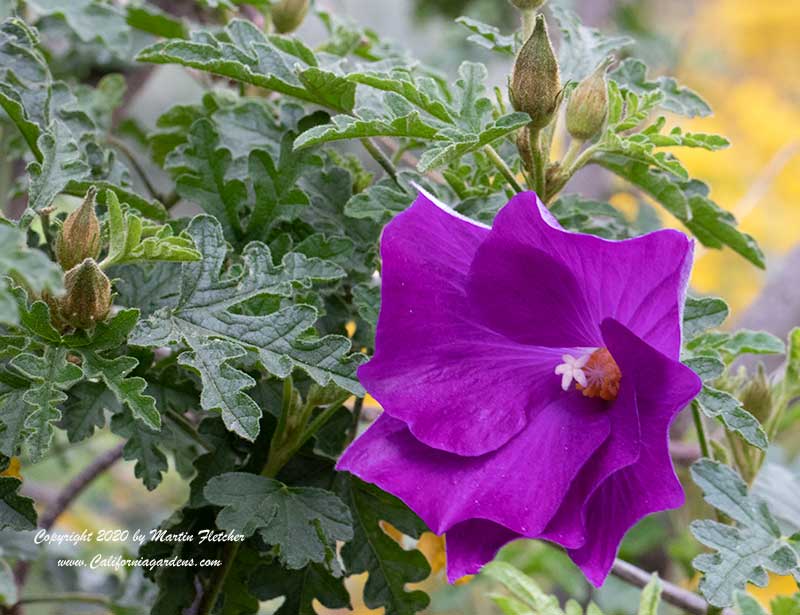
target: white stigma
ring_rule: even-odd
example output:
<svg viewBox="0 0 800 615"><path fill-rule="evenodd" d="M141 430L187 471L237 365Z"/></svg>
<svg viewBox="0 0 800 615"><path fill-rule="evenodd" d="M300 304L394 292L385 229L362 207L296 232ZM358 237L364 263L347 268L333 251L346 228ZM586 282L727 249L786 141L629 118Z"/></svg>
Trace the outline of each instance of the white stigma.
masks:
<svg viewBox="0 0 800 615"><path fill-rule="evenodd" d="M555 370L555 374L562 376L561 386L564 391L568 390L573 380L585 388L587 385L587 378L583 368L586 364L591 356L591 351L577 358L569 354L562 355L562 363L556 366Z"/></svg>

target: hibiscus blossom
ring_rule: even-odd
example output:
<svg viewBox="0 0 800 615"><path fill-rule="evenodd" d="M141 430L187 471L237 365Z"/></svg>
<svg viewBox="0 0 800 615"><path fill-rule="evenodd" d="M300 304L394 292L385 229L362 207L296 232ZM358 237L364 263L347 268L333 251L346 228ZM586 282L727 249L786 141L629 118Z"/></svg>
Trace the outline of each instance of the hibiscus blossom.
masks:
<svg viewBox="0 0 800 615"><path fill-rule="evenodd" d="M401 498L437 534L446 533L448 578L452 581L478 571L505 543L520 538L537 538L561 544L591 582L599 586L606 578L625 532L645 514L681 506L685 498L668 453L668 428L675 415L700 391L700 378L679 362L682 310L692 259L692 243L679 231L665 230L621 242L564 231L533 193L523 193L502 209L489 229L422 195L386 227L382 240L382 302L373 358L358 371L363 384L385 409L381 416L345 453L337 466Z"/></svg>

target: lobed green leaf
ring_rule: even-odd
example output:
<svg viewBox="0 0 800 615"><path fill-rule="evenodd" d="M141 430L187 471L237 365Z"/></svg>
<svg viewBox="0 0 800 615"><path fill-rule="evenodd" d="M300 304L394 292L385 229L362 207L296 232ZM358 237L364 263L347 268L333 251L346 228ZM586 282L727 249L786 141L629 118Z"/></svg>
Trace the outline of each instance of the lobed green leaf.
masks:
<svg viewBox="0 0 800 615"><path fill-rule="evenodd" d="M475 19L465 16L456 19L456 23L462 25L473 33L468 40L490 50L509 56L513 57L515 54L519 45L516 37L512 35L503 35L497 27L487 24Z"/></svg>
<svg viewBox="0 0 800 615"><path fill-rule="evenodd" d="M686 299L683 316L683 335L686 340L691 340L710 329L718 328L729 316L729 308L726 302L720 298L706 297L698 298L690 296Z"/></svg>
<svg viewBox="0 0 800 615"><path fill-rule="evenodd" d="M31 382L22 397L24 403L13 411L24 414L24 428L27 434L26 441L30 449L31 458L39 460L49 448L53 435L53 424L62 417L58 406L68 398L64 391L83 378L83 372L81 368L67 361L67 350L47 345L42 356L26 352L18 355L11 360L10 365Z"/></svg>
<svg viewBox="0 0 800 615"><path fill-rule="evenodd" d="M424 524L400 500L349 474L342 473L337 476L333 489L348 506L352 515L354 534L351 541L342 547L341 555L349 574L369 573L364 590L364 602L367 607L373 609L384 607L388 615L412 615L428 606L429 597L419 589L408 591L405 584L422 581L428 576L430 569L423 555L417 550L406 551L392 538L385 533L382 523L389 523L401 532L416 539L426 530Z"/></svg>
<svg viewBox="0 0 800 615"><path fill-rule="evenodd" d="M652 82L647 79L647 67L642 61L635 58L627 58L608 76L626 90L642 95L658 91L662 96L660 106L669 111L692 118L697 116L704 117L711 114L711 108L698 94L688 88L679 86L675 79L668 77L661 77Z"/></svg>
<svg viewBox="0 0 800 615"><path fill-rule="evenodd" d="M659 202L666 210L686 225L702 244L708 247L719 249L726 245L760 268L765 266L763 253L753 238L737 229L735 217L723 210L708 197L708 186L696 180L682 181L672 173L650 167L649 162L618 154L598 154L592 160L636 186Z"/></svg>
<svg viewBox="0 0 800 615"><path fill-rule="evenodd" d="M183 234L175 236L169 224L160 226L148 224L133 212L124 212L115 193L109 190L106 194L106 205L108 209L108 236L109 252L101 264L102 267L138 262L155 261L178 262L199 260L202 256L194 247L191 239Z"/></svg>
<svg viewBox="0 0 800 615"><path fill-rule="evenodd" d="M348 541L353 537L352 520L347 506L333 493L317 488L291 488L276 480L258 475L239 472L233 472L210 478L203 492L208 501L223 508L217 516L217 525L226 530L235 530L249 537L258 530L264 541L277 547L280 561L289 569L298 570L312 563L325 564L328 568L336 569L336 541Z"/></svg>
<svg viewBox="0 0 800 615"><path fill-rule="evenodd" d="M159 64L179 64L257 86L342 112L352 111L355 103L355 84L334 72L321 68L315 54L298 40L279 36L266 36L249 21L233 20L226 27L224 33L218 37L204 31L191 33L189 40L172 40L159 42L140 51L137 57L138 61Z"/></svg>
<svg viewBox="0 0 800 615"><path fill-rule="evenodd" d="M728 430L736 432L748 443L762 450L766 450L769 443L765 432L759 422L751 413L747 411L739 400L730 394L706 385L693 403L697 403L706 416L720 420Z"/></svg>
<svg viewBox="0 0 800 615"><path fill-rule="evenodd" d="M782 536L779 528L769 509L763 501L748 492L747 485L732 468L708 459L702 459L693 465L691 471L694 481L703 490L706 501L738 524L734 527L708 520L694 521L690 526L693 534L703 544L712 548L715 552L699 555L693 562L694 567L705 574L698 587L710 604L721 607L729 606L733 603L736 591L744 591L748 582L764 587L768 580L767 570L779 574L787 574L797 570L799 563L798 557L789 540Z"/></svg>

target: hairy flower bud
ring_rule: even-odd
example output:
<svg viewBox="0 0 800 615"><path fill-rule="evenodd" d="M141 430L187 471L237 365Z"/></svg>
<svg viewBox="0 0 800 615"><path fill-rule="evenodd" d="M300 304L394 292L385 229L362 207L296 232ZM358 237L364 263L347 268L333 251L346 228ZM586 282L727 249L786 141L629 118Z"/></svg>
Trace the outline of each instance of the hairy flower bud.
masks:
<svg viewBox="0 0 800 615"><path fill-rule="evenodd" d="M96 259L100 251L100 224L95 212L95 203L96 189L92 186L88 191L82 204L67 217L56 239L55 251L58 261L64 270L68 271L87 258Z"/></svg>
<svg viewBox="0 0 800 615"><path fill-rule="evenodd" d="M740 393L739 396L743 406L747 410L760 421L764 422L771 416L773 407L772 391L763 366L759 366L758 372L755 376L744 388Z"/></svg>
<svg viewBox="0 0 800 615"><path fill-rule="evenodd" d="M94 260L87 258L81 263L68 271L65 275L65 284L66 292L59 305L61 318L69 325L76 328L87 329L106 318L111 307L111 285L109 280Z"/></svg>
<svg viewBox="0 0 800 615"><path fill-rule="evenodd" d="M606 120L608 109L608 95L606 77L606 70L613 60L609 57L590 75L580 82L572 94L567 104L566 119L567 129L572 137L583 141L593 138L600 132Z"/></svg>
<svg viewBox="0 0 800 615"><path fill-rule="evenodd" d="M511 4L513 4L517 9L524 10L534 10L538 8L544 4L547 0L510 0Z"/></svg>
<svg viewBox="0 0 800 615"><path fill-rule="evenodd" d="M309 0L284 0L274 5L271 10L272 21L276 31L280 33L289 33L295 31L303 22L309 10Z"/></svg>
<svg viewBox="0 0 800 615"><path fill-rule="evenodd" d="M540 129L548 125L552 119L560 102L561 84L559 67L548 34L544 16L540 14L537 18L533 33L518 54L510 80L509 93L514 110L527 113L531 116L531 128Z"/></svg>

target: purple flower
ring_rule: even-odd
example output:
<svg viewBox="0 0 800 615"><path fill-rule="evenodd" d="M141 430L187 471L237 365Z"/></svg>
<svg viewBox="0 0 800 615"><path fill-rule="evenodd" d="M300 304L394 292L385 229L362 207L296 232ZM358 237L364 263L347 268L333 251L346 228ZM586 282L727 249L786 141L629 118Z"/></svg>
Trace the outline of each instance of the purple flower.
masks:
<svg viewBox="0 0 800 615"><path fill-rule="evenodd" d="M382 240L382 300L374 357L358 371L363 385L384 407L384 413L345 453L337 466L401 498L437 535L445 532L449 580L477 572L505 543L520 538L537 538L561 544L591 582L599 586L609 572L623 535L638 519L653 512L681 506L685 498L668 454L668 428L675 415L699 392L701 380L680 362L682 307L692 260L692 243L679 231L665 230L620 242L564 231L532 192L516 196L498 215L491 230L422 195L386 227Z"/></svg>

